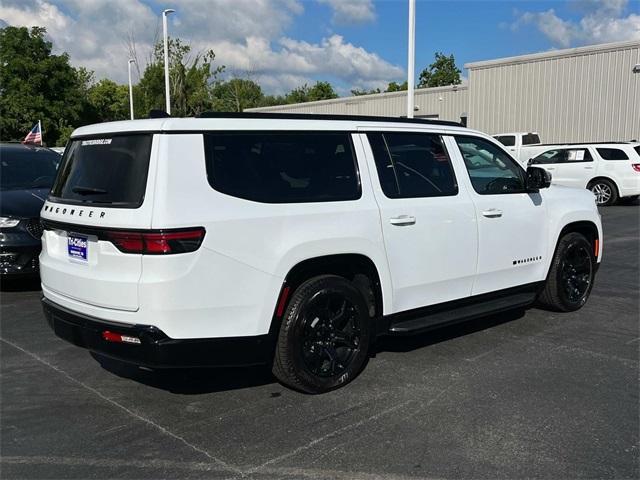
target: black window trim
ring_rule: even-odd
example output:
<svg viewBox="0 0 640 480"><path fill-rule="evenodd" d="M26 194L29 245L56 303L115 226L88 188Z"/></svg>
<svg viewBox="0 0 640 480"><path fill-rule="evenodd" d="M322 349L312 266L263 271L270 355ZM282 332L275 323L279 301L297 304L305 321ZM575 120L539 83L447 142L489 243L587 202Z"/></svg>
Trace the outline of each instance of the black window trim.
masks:
<svg viewBox="0 0 640 480"><path fill-rule="evenodd" d="M503 145L493 138L489 139L472 133L470 134L451 134L450 136L454 139L464 167L467 173L472 189L472 191L479 195L506 195L528 193L526 186L526 170L505 150ZM496 192L497 193L487 192L478 192L473 185L473 181L471 179L471 175L467 167L461 150L457 140L458 137L475 138L491 143L504 153L513 164L518 168L524 188L518 191Z"/></svg>
<svg viewBox="0 0 640 480"><path fill-rule="evenodd" d="M204 129L188 133L200 134L203 142L203 151L205 158L205 168L207 176L206 180L209 187L217 193L223 195L236 199L266 205L292 205L299 204L356 202L362 199L362 183L356 150L353 140L353 134L359 133L351 130L290 130L286 129L234 130L221 129L215 130ZM207 155L205 135L257 135L259 134L303 135L310 135L337 134L344 135L348 138L349 146L352 156L356 178L357 186L357 195L353 198L341 200L306 200L286 202L271 202L247 198L234 195L216 189L212 184L209 178L209 172L207 166ZM170 132L161 132L164 133L172 133Z"/></svg>
<svg viewBox="0 0 640 480"><path fill-rule="evenodd" d="M367 140L369 143L368 134L380 134L383 140L385 148L393 169L393 173L398 196L390 197L383 189L375 158L375 153L371 147L373 158L376 167L376 173L380 189L385 197L391 200L396 200L420 198L429 198L452 197L458 196L460 192L459 184L451 156L443 137L449 134L438 132L429 131L403 130L370 130L358 132L367 136ZM405 196L399 193L401 190L395 166L386 138L385 134L411 134L422 135L427 134L439 137L444 151L449 161L454 181L455 189L455 193L431 195L417 195Z"/></svg>

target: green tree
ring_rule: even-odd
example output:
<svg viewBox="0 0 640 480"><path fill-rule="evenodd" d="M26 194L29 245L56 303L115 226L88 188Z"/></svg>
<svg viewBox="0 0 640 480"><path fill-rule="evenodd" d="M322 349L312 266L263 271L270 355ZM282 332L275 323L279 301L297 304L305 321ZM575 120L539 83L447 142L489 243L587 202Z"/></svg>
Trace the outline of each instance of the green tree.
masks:
<svg viewBox="0 0 640 480"><path fill-rule="evenodd" d="M400 84L394 81L389 83L385 92L393 92L407 90L408 88L408 82L406 81Z"/></svg>
<svg viewBox="0 0 640 480"><path fill-rule="evenodd" d="M300 87L295 88L288 93L285 97L285 103L289 104L298 103L303 103L313 101L337 98L338 96L330 83L322 81L317 81L311 88L306 84Z"/></svg>
<svg viewBox="0 0 640 480"><path fill-rule="evenodd" d="M218 74L224 70L224 66L214 67L215 54L211 49L203 53L192 54L190 46L185 44L178 38L169 38L169 70L172 116L192 116L214 108L213 85ZM164 65L163 42L158 42L155 46L151 61L146 67L138 84L137 93L142 97L141 107L145 114L152 109L165 109Z"/></svg>
<svg viewBox="0 0 640 480"><path fill-rule="evenodd" d="M124 85L118 85L114 81L107 79L102 79L88 89L87 96L88 102L94 117L93 122L104 122L129 119L129 103L128 86Z"/></svg>
<svg viewBox="0 0 640 480"><path fill-rule="evenodd" d="M263 95L261 88L257 83L249 79L237 78L233 78L224 82L219 82L214 86L213 95L216 100L215 106L217 111L240 112L247 108L257 107L262 105Z"/></svg>
<svg viewBox="0 0 640 480"><path fill-rule="evenodd" d="M447 56L440 52L435 52L435 61L420 73L419 78L418 88L445 86L452 85L456 85L461 83L461 70L456 67L455 60L453 55Z"/></svg>
<svg viewBox="0 0 640 480"><path fill-rule="evenodd" d="M77 72L69 63L68 54L52 55L52 43L45 40L46 29L39 27L7 27L0 29L0 117L0 134L3 140L20 140L25 136L37 120L42 120L44 142L49 145L60 144L59 140L65 128L79 123L84 110L84 98L82 81Z"/></svg>
<svg viewBox="0 0 640 480"><path fill-rule="evenodd" d="M309 101L314 101L321 100L338 98L338 94L334 90L332 86L329 82L317 81L315 85L310 88L308 93Z"/></svg>

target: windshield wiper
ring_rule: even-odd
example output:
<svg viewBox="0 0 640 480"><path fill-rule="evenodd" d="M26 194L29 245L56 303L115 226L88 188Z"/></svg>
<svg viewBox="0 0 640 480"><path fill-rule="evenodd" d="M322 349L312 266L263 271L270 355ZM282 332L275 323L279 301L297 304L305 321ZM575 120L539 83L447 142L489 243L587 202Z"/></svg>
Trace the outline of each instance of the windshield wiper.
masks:
<svg viewBox="0 0 640 480"><path fill-rule="evenodd" d="M73 187L72 188L72 192L82 195L87 195L104 194L108 193L107 190L91 187L75 186Z"/></svg>

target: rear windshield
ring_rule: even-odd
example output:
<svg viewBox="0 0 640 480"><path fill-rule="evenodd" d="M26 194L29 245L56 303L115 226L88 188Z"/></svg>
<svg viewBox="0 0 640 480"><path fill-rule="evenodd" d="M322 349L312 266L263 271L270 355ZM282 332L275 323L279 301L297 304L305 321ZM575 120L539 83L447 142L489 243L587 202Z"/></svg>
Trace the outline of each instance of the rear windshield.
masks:
<svg viewBox="0 0 640 480"><path fill-rule="evenodd" d="M25 148L14 146L0 149L0 188L3 190L51 188L56 174L56 168L60 160L60 156L53 152L43 148Z"/></svg>
<svg viewBox="0 0 640 480"><path fill-rule="evenodd" d="M540 143L540 139L538 134L529 133L522 136L522 144L525 145L539 144Z"/></svg>
<svg viewBox="0 0 640 480"><path fill-rule="evenodd" d="M349 132L269 132L219 133L204 134L207 176L210 184L217 191L240 198L267 203L323 202L354 200L360 198L360 186Z"/></svg>
<svg viewBox="0 0 640 480"><path fill-rule="evenodd" d="M64 157L50 195L51 200L69 203L87 203L106 204L113 207L128 208L138 208L144 199L152 139L151 134L134 134L130 135L107 136L98 138L72 140L65 152Z"/></svg>

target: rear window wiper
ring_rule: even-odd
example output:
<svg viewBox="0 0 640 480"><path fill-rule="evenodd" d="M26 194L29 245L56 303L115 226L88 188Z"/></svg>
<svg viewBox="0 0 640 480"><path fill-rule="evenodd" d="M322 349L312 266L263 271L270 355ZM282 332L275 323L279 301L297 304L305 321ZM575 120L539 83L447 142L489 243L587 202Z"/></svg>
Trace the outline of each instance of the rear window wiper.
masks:
<svg viewBox="0 0 640 480"><path fill-rule="evenodd" d="M91 187L78 186L74 186L73 188L72 186L72 192L82 195L104 194L108 193L107 190Z"/></svg>

